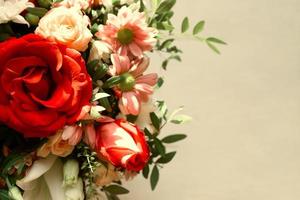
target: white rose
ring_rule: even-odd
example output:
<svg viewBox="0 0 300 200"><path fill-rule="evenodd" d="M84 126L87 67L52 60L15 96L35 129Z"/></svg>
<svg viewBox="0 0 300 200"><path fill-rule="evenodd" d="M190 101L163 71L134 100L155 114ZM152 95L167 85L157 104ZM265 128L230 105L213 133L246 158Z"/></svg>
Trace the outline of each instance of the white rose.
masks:
<svg viewBox="0 0 300 200"><path fill-rule="evenodd" d="M41 19L35 32L37 34L61 44L63 44L70 48L80 51L84 51L88 48L88 44L93 36L88 28L89 22L88 17L83 15L79 9L75 7L68 8L63 6L61 7L53 8Z"/></svg>
<svg viewBox="0 0 300 200"><path fill-rule="evenodd" d="M29 23L19 14L22 12L27 8L30 7L34 7L34 4L30 2L27 1L29 0L0 0L0 24L9 22L10 21L14 21L12 22L23 24L27 24L29 27Z"/></svg>

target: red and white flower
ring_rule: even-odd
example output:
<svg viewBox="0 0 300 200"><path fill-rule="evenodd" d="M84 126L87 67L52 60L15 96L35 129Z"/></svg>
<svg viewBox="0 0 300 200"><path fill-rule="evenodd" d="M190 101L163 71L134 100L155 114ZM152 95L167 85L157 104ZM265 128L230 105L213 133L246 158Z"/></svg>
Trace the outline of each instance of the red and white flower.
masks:
<svg viewBox="0 0 300 200"><path fill-rule="evenodd" d="M127 7L124 6L119 10L118 15L109 14L108 17L107 24L99 27L98 33L96 34L98 38L110 44L115 52L117 52L122 55L132 55L136 57L141 57L144 51L151 51L156 42L155 38L157 34L157 30L147 26L145 14L137 11L133 11Z"/></svg>
<svg viewBox="0 0 300 200"><path fill-rule="evenodd" d="M135 171L139 171L144 168L147 163L149 159L149 151L148 146L146 142L144 134L138 127L127 122L122 120L116 120L116 121L109 123L104 124L99 126L96 132L97 132L96 149L100 157L102 157L112 163L116 167L121 167L130 170Z"/></svg>

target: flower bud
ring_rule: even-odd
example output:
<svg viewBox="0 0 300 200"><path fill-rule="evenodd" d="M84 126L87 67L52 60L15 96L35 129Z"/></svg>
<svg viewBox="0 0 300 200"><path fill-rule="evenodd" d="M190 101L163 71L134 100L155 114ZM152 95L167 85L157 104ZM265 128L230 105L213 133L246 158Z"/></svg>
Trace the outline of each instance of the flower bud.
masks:
<svg viewBox="0 0 300 200"><path fill-rule="evenodd" d="M29 24L35 26L37 26L39 22L39 19L41 19L37 16L30 13L27 13L25 17L26 21L28 21Z"/></svg>
<svg viewBox="0 0 300 200"><path fill-rule="evenodd" d="M83 182L81 178L79 178L76 184L70 187L66 187L65 190L65 194L66 200L83 200L84 198L83 186Z"/></svg>
<svg viewBox="0 0 300 200"><path fill-rule="evenodd" d="M23 200L23 198L21 193L18 187L14 186L10 188L9 191L9 197L14 200Z"/></svg>
<svg viewBox="0 0 300 200"><path fill-rule="evenodd" d="M75 160L71 159L73 160L69 160L64 164L63 171L64 177L63 186L71 186L77 184L79 171L79 163Z"/></svg>
<svg viewBox="0 0 300 200"><path fill-rule="evenodd" d="M124 92L129 91L131 91L136 83L135 78L129 73L125 73L122 75L121 76L122 79L119 85L120 89Z"/></svg>
<svg viewBox="0 0 300 200"><path fill-rule="evenodd" d="M38 0L38 3L40 7L46 8L50 8L51 4L50 0Z"/></svg>

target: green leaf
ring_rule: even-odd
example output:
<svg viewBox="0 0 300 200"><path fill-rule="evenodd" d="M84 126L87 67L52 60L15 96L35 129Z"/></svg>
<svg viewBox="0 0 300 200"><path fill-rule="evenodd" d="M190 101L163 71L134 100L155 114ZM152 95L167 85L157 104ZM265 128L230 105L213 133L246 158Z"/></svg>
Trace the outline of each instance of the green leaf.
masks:
<svg viewBox="0 0 300 200"><path fill-rule="evenodd" d="M5 189L0 189L0 199L3 200L10 200L11 199L8 194L8 191L4 190Z"/></svg>
<svg viewBox="0 0 300 200"><path fill-rule="evenodd" d="M162 140L163 143L167 143L168 144L177 142L183 140L188 136L184 134L173 134L175 135L171 135L164 138Z"/></svg>
<svg viewBox="0 0 300 200"><path fill-rule="evenodd" d="M165 71L167 68L167 66L169 62L168 58L167 60L163 61L162 66L162 67Z"/></svg>
<svg viewBox="0 0 300 200"><path fill-rule="evenodd" d="M105 192L107 199L108 200L120 200L120 199L117 195L109 193L110 192Z"/></svg>
<svg viewBox="0 0 300 200"><path fill-rule="evenodd" d="M7 33L0 33L0 42L4 41L11 37L11 35Z"/></svg>
<svg viewBox="0 0 300 200"><path fill-rule="evenodd" d="M159 78L156 85L158 87L156 88L161 88L164 83L164 79L161 77L159 77Z"/></svg>
<svg viewBox="0 0 300 200"><path fill-rule="evenodd" d="M170 46L174 41L176 39L168 39L166 40L162 43L158 49L161 50L165 48L171 47Z"/></svg>
<svg viewBox="0 0 300 200"><path fill-rule="evenodd" d="M206 40L207 45L215 52L218 54L220 54L220 52L216 46L210 42Z"/></svg>
<svg viewBox="0 0 300 200"><path fill-rule="evenodd" d="M150 169L149 165L145 165L147 166L144 168L142 173L143 173L144 178L148 179L149 175Z"/></svg>
<svg viewBox="0 0 300 200"><path fill-rule="evenodd" d="M164 156L166 151L166 149L164 145L163 144L159 139L155 138L154 141L155 147L157 151L158 151L161 156Z"/></svg>
<svg viewBox="0 0 300 200"><path fill-rule="evenodd" d="M110 88L118 84L122 81L122 77L120 76L116 76L112 77L106 81L105 86L106 87Z"/></svg>
<svg viewBox="0 0 300 200"><path fill-rule="evenodd" d="M216 43L226 45L228 44L220 39L212 37L210 37L205 40L211 43L212 41L212 43Z"/></svg>
<svg viewBox="0 0 300 200"><path fill-rule="evenodd" d="M163 156L157 160L157 163L165 164L170 162L175 157L176 153L177 152L171 152L166 154L164 155L166 156Z"/></svg>
<svg viewBox="0 0 300 200"><path fill-rule="evenodd" d="M186 16L182 22L181 28L181 32L184 33L189 29L189 21L188 16L187 18Z"/></svg>
<svg viewBox="0 0 300 200"><path fill-rule="evenodd" d="M105 186L104 190L112 194L119 195L126 194L130 193L128 192L130 191L125 188L119 185L111 185L106 187Z"/></svg>
<svg viewBox="0 0 300 200"><path fill-rule="evenodd" d="M94 81L97 80L95 81L99 80L105 76L109 68L106 64L101 64L97 66L96 65L95 72L92 76L92 77Z"/></svg>
<svg viewBox="0 0 300 200"><path fill-rule="evenodd" d="M29 13L35 15L39 17L43 17L48 11L47 9L39 7L30 7L26 9Z"/></svg>
<svg viewBox="0 0 300 200"><path fill-rule="evenodd" d="M140 7L139 12L144 12L146 8L143 0L140 0Z"/></svg>
<svg viewBox="0 0 300 200"><path fill-rule="evenodd" d="M138 117L139 116L133 115L127 115L126 118L128 122L135 123Z"/></svg>
<svg viewBox="0 0 300 200"><path fill-rule="evenodd" d="M183 124L191 121L193 119L189 116L185 115L177 115L173 117L171 121L172 123L177 124Z"/></svg>
<svg viewBox="0 0 300 200"><path fill-rule="evenodd" d="M156 129L156 130L160 130L161 121L158 117L154 112L151 112L150 115L151 121L153 125Z"/></svg>
<svg viewBox="0 0 300 200"><path fill-rule="evenodd" d="M151 185L151 189L154 190L155 190L156 187L158 183L159 179L159 171L157 166L155 165L152 171L150 179Z"/></svg>
<svg viewBox="0 0 300 200"><path fill-rule="evenodd" d="M112 107L111 106L108 98L101 98L100 100L99 98L100 105L104 107L108 112L111 112L112 111Z"/></svg>
<svg viewBox="0 0 300 200"><path fill-rule="evenodd" d="M176 4L176 0L166 0L161 3L156 11L157 14L162 14L166 12L171 10L174 5Z"/></svg>
<svg viewBox="0 0 300 200"><path fill-rule="evenodd" d="M203 31L205 25L205 21L201 21L199 22L195 25L195 26L193 30L193 34L195 35L201 32L202 31Z"/></svg>

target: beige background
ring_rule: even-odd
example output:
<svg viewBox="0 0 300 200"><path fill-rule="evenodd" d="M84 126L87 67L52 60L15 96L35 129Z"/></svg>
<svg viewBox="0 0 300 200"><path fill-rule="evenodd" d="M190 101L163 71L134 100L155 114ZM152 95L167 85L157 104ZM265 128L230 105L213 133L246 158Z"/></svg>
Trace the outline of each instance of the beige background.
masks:
<svg viewBox="0 0 300 200"><path fill-rule="evenodd" d="M169 68L166 79L167 83L159 95L166 100L171 108L186 104L186 113L194 117L194 122L183 127L168 126L165 132L185 132L189 134L189 139L169 148L180 151L175 160L161 171L161 178L158 189L152 193L148 182L140 177L127 185L132 190L130 195L123 197L124 200L232 200L300 200L300 194L300 44L300 0L178 0L176 19L179 23L184 16L189 15L194 23L203 18L207 21L206 34L219 36L228 42L229 46L222 48L223 55L219 56L213 53L202 44L191 41L181 41L180 44L185 52L183 64L174 63ZM158 56L152 65L159 65Z"/></svg>

